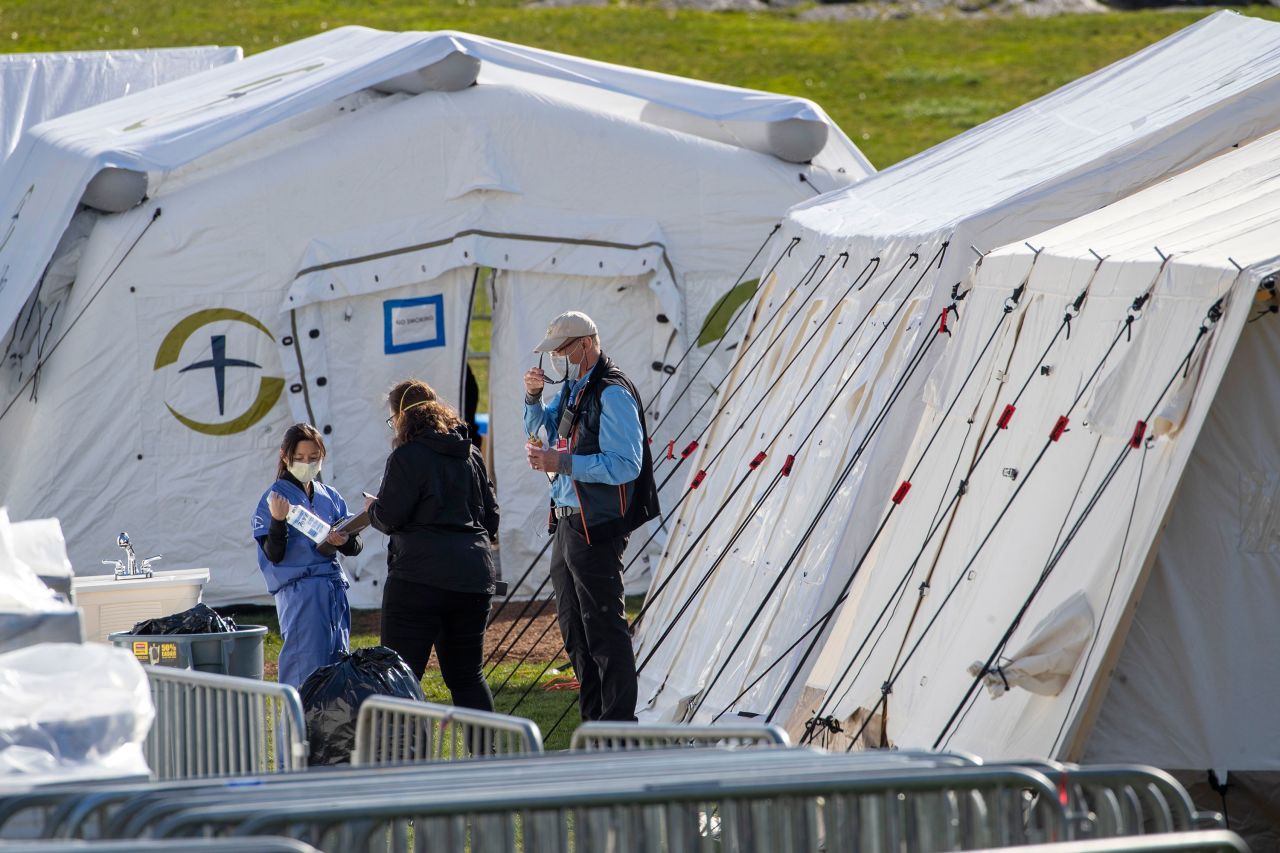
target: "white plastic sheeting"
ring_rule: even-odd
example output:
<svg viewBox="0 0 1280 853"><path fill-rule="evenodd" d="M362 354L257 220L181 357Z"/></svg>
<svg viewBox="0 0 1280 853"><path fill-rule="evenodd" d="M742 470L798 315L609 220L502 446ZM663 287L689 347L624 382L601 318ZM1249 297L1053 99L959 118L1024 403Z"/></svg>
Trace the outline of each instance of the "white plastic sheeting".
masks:
<svg viewBox="0 0 1280 853"><path fill-rule="evenodd" d="M150 772L143 754L143 744L155 714L147 679L142 667L127 650L96 644L41 644L0 655L0 781L38 784L98 777L149 776Z"/></svg>
<svg viewBox="0 0 1280 853"><path fill-rule="evenodd" d="M851 187L791 211L769 264L780 257L775 279L762 293L729 386L717 405L721 411L683 477L708 472L681 510L650 594L663 590L643 624L636 647L643 663L641 701L645 717L709 719L729 710L787 720L821 643L808 632L845 595L862 596L855 576L898 483L894 482L920 422L924 381L944 346L924 347L976 254L1083 214L1275 128L1270 100L1280 94L1280 26L1220 12L1128 58ZM762 450L769 456L751 475L747 466ZM950 470L955 457L939 449L942 471ZM974 308L969 301L958 307L966 322ZM794 454L794 468L786 479L780 472ZM1010 293L991 294L997 308Z"/></svg>
<svg viewBox="0 0 1280 853"><path fill-rule="evenodd" d="M34 519L26 522L10 522L10 546L16 559L25 564L40 577L72 577L74 571L66 552L66 545L58 519Z"/></svg>
<svg viewBox="0 0 1280 853"><path fill-rule="evenodd" d="M8 54L0 56L0 164L16 147L23 132L41 122L241 59L242 51L237 47L214 47L210 46L128 51L95 51L48 53Z"/></svg>
<svg viewBox="0 0 1280 853"><path fill-rule="evenodd" d="M70 605L60 600L51 589L42 582L37 574L37 567L31 566L22 556L29 556L25 547L17 541L20 537L10 522L7 509L0 506L0 613L22 614L67 612L73 610Z"/></svg>
<svg viewBox="0 0 1280 853"><path fill-rule="evenodd" d="M354 506L378 485L389 443L383 394L395 380L417 375L459 406L471 292L479 269L500 269L490 384L506 578L516 580L544 542L546 481L523 465L520 373L533 362L531 341L558 312L586 305L606 332L605 349L649 394L686 346L684 329L697 329L789 206L811 193L798 174L826 187L864 176L861 156L833 125L814 164L796 165L754 150L642 120L648 103L730 123L826 119L806 101L664 77L456 34L386 33L350 27L270 51L212 73L48 123L31 139L28 161L0 172L0 199L28 199L7 243L0 232L0 263L15 264L0 295L0 328L20 308L4 345L17 356L0 369L0 458L0 493L21 516L60 516L75 564L93 567L121 528L177 565L210 566L207 602L264 601L248 519L252 507L274 476L277 446L286 425L306 419L321 429L329 449L324 478ZM105 165L147 171L151 201L123 214L77 218L53 265L61 274L26 298L48 258L47 223L64 221L87 177ZM369 90L387 80L461 53L481 60L478 84L461 90L385 95ZM360 557L346 560L356 607L380 604L386 539L372 531ZM653 423L686 380L678 375L647 411ZM545 576L546 558L524 586L528 592Z"/></svg>
<svg viewBox="0 0 1280 853"><path fill-rule="evenodd" d="M843 720L883 714L888 744L966 749L994 758L1031 755L1064 760L1131 761L1181 769L1270 770L1280 769L1280 732L1272 709L1280 699L1275 575L1274 440L1277 333L1274 287L1280 264L1280 195L1274 177L1280 158L1280 134L1273 134L1031 240L991 253L974 273L965 311L936 375L935 393L907 460L931 457L862 573L866 584L841 618L810 681L817 697L799 710ZM1063 690L1048 696L1016 689L994 699L978 688L966 667L1027 643L1037 622L1083 593L1096 625ZM1083 293L1082 307L1065 335L1064 316ZM1006 299L1025 284L1016 308L1004 314ZM1002 415L1026 385L1013 414L1001 429Z"/></svg>

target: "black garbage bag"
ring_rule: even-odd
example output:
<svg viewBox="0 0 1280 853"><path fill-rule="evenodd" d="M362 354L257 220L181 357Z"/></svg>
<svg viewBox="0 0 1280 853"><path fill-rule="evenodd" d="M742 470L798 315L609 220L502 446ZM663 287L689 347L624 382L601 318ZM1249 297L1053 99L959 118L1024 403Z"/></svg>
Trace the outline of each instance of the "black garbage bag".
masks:
<svg viewBox="0 0 1280 853"><path fill-rule="evenodd" d="M361 704L368 696L383 695L425 701L421 686L410 668L394 650L383 646L355 650L339 662L319 668L309 676L299 691L303 705L310 747L308 762L310 766L348 764L354 744L358 711Z"/></svg>
<svg viewBox="0 0 1280 853"><path fill-rule="evenodd" d="M134 625L130 633L136 635L163 635L221 633L233 632L238 629L233 619L222 616L205 604L201 603L188 610L172 615L142 621Z"/></svg>

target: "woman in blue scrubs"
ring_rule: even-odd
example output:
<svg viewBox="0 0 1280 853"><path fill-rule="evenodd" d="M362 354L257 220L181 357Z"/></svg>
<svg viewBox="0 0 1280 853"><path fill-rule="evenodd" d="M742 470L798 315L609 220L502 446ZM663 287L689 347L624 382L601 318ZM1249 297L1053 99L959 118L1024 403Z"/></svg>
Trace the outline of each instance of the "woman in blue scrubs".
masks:
<svg viewBox="0 0 1280 853"><path fill-rule="evenodd" d="M254 536L258 543L257 561L276 604L284 644L279 657L279 682L298 687L319 667L336 662L349 651L350 611L345 590L349 587L337 554L325 556L311 539L291 527L285 520L292 504L303 507L331 525L343 521L349 514L344 500L338 492L318 480L326 450L320 433L310 424L295 424L286 431L279 453L276 482L263 494L253 518ZM361 551L360 537L330 531L326 541L344 555L353 556Z"/></svg>

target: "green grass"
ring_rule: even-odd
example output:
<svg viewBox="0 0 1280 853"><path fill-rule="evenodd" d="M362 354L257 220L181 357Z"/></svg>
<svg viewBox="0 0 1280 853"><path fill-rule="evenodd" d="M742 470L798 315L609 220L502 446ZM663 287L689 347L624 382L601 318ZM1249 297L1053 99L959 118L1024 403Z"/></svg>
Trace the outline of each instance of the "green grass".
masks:
<svg viewBox="0 0 1280 853"><path fill-rule="evenodd" d="M468 352L486 353L490 350L492 322L490 318L492 311L489 290L487 283L491 271L487 268L482 268L473 299L472 318L469 327ZM488 398L489 378L489 361L487 357L467 358L476 379L479 389L479 411L484 412L489 410Z"/></svg>
<svg viewBox="0 0 1280 853"><path fill-rule="evenodd" d="M1149 44L1208 14L1212 10L1152 11L1035 19L1026 18L818 22L799 22L794 11L761 13L712 13L666 10L647 3L621 2L605 8L523 9L516 0L334 0L233 0L226 2L159 0L12 0L0 6L0 41L8 51L126 48L208 43L239 44L252 53L343 25L357 24L386 29L456 29L608 61L812 98L823 106L880 169ZM1276 20L1280 10L1262 6L1243 8L1244 13Z"/></svg>

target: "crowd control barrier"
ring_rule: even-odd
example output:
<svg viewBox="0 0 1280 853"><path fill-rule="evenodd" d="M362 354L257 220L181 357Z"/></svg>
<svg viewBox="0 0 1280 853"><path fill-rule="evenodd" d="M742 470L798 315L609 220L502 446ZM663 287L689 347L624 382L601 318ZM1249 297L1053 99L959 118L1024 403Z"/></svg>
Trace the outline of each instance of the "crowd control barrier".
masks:
<svg viewBox="0 0 1280 853"><path fill-rule="evenodd" d="M1240 836L1233 832L1222 830L1205 831L1152 835L1132 838L1102 839L1010 848L1004 848L1000 853L1250 853L1250 849Z"/></svg>
<svg viewBox="0 0 1280 853"><path fill-rule="evenodd" d="M307 752L306 728L300 699L293 687L252 679L147 665L146 669L157 714L143 749L156 779L177 779L269 773L305 768Z"/></svg>
<svg viewBox="0 0 1280 853"><path fill-rule="evenodd" d="M281 837L252 837L233 839L209 839L102 841L93 842L79 841L58 842L54 841L36 841L13 844L0 844L0 849L7 853L136 853L218 853L322 853L311 846L295 840Z"/></svg>
<svg viewBox="0 0 1280 853"><path fill-rule="evenodd" d="M385 696L371 696L360 705L351 764L359 766L418 761L445 761L543 752L541 733L535 723L524 718Z"/></svg>
<svg viewBox="0 0 1280 853"><path fill-rule="evenodd" d="M39 813L44 837L109 838L291 836L324 850L560 851L605 849L738 851L843 849L932 851L984 849L1101 838L1111 845L1079 849L1144 850L1131 835L1162 833L1217 817L1192 812L1185 790L1162 772L1137 766L1081 767L1048 763L977 765L965 755L903 751L827 754L801 747L789 749L655 749L496 757L491 760L325 768L231 780L189 780L111 785L65 785L0 799L0 838L5 838L13 815Z"/></svg>
<svg viewBox="0 0 1280 853"><path fill-rule="evenodd" d="M662 759L636 766L644 754L594 753L592 762L567 765L558 757L455 763L431 785L364 796L350 786L341 794L303 795L298 791L262 791L236 801L172 804L163 817L154 809L141 829L160 836L289 834L327 850L523 851L529 853L576 850L718 850L754 853L842 849L939 851L1068 839L1067 819L1053 787L1042 774L1019 768L876 766L841 756L805 756L803 761L778 761L796 751L670 750L647 753ZM487 772L462 772L471 767L493 768Z"/></svg>
<svg viewBox="0 0 1280 853"><path fill-rule="evenodd" d="M738 724L690 725L674 723L666 724L639 724L600 722L587 722L578 727L573 734L570 749L576 751L613 751L660 748L719 747L735 748L752 747L788 747L792 744L785 730L774 724Z"/></svg>

